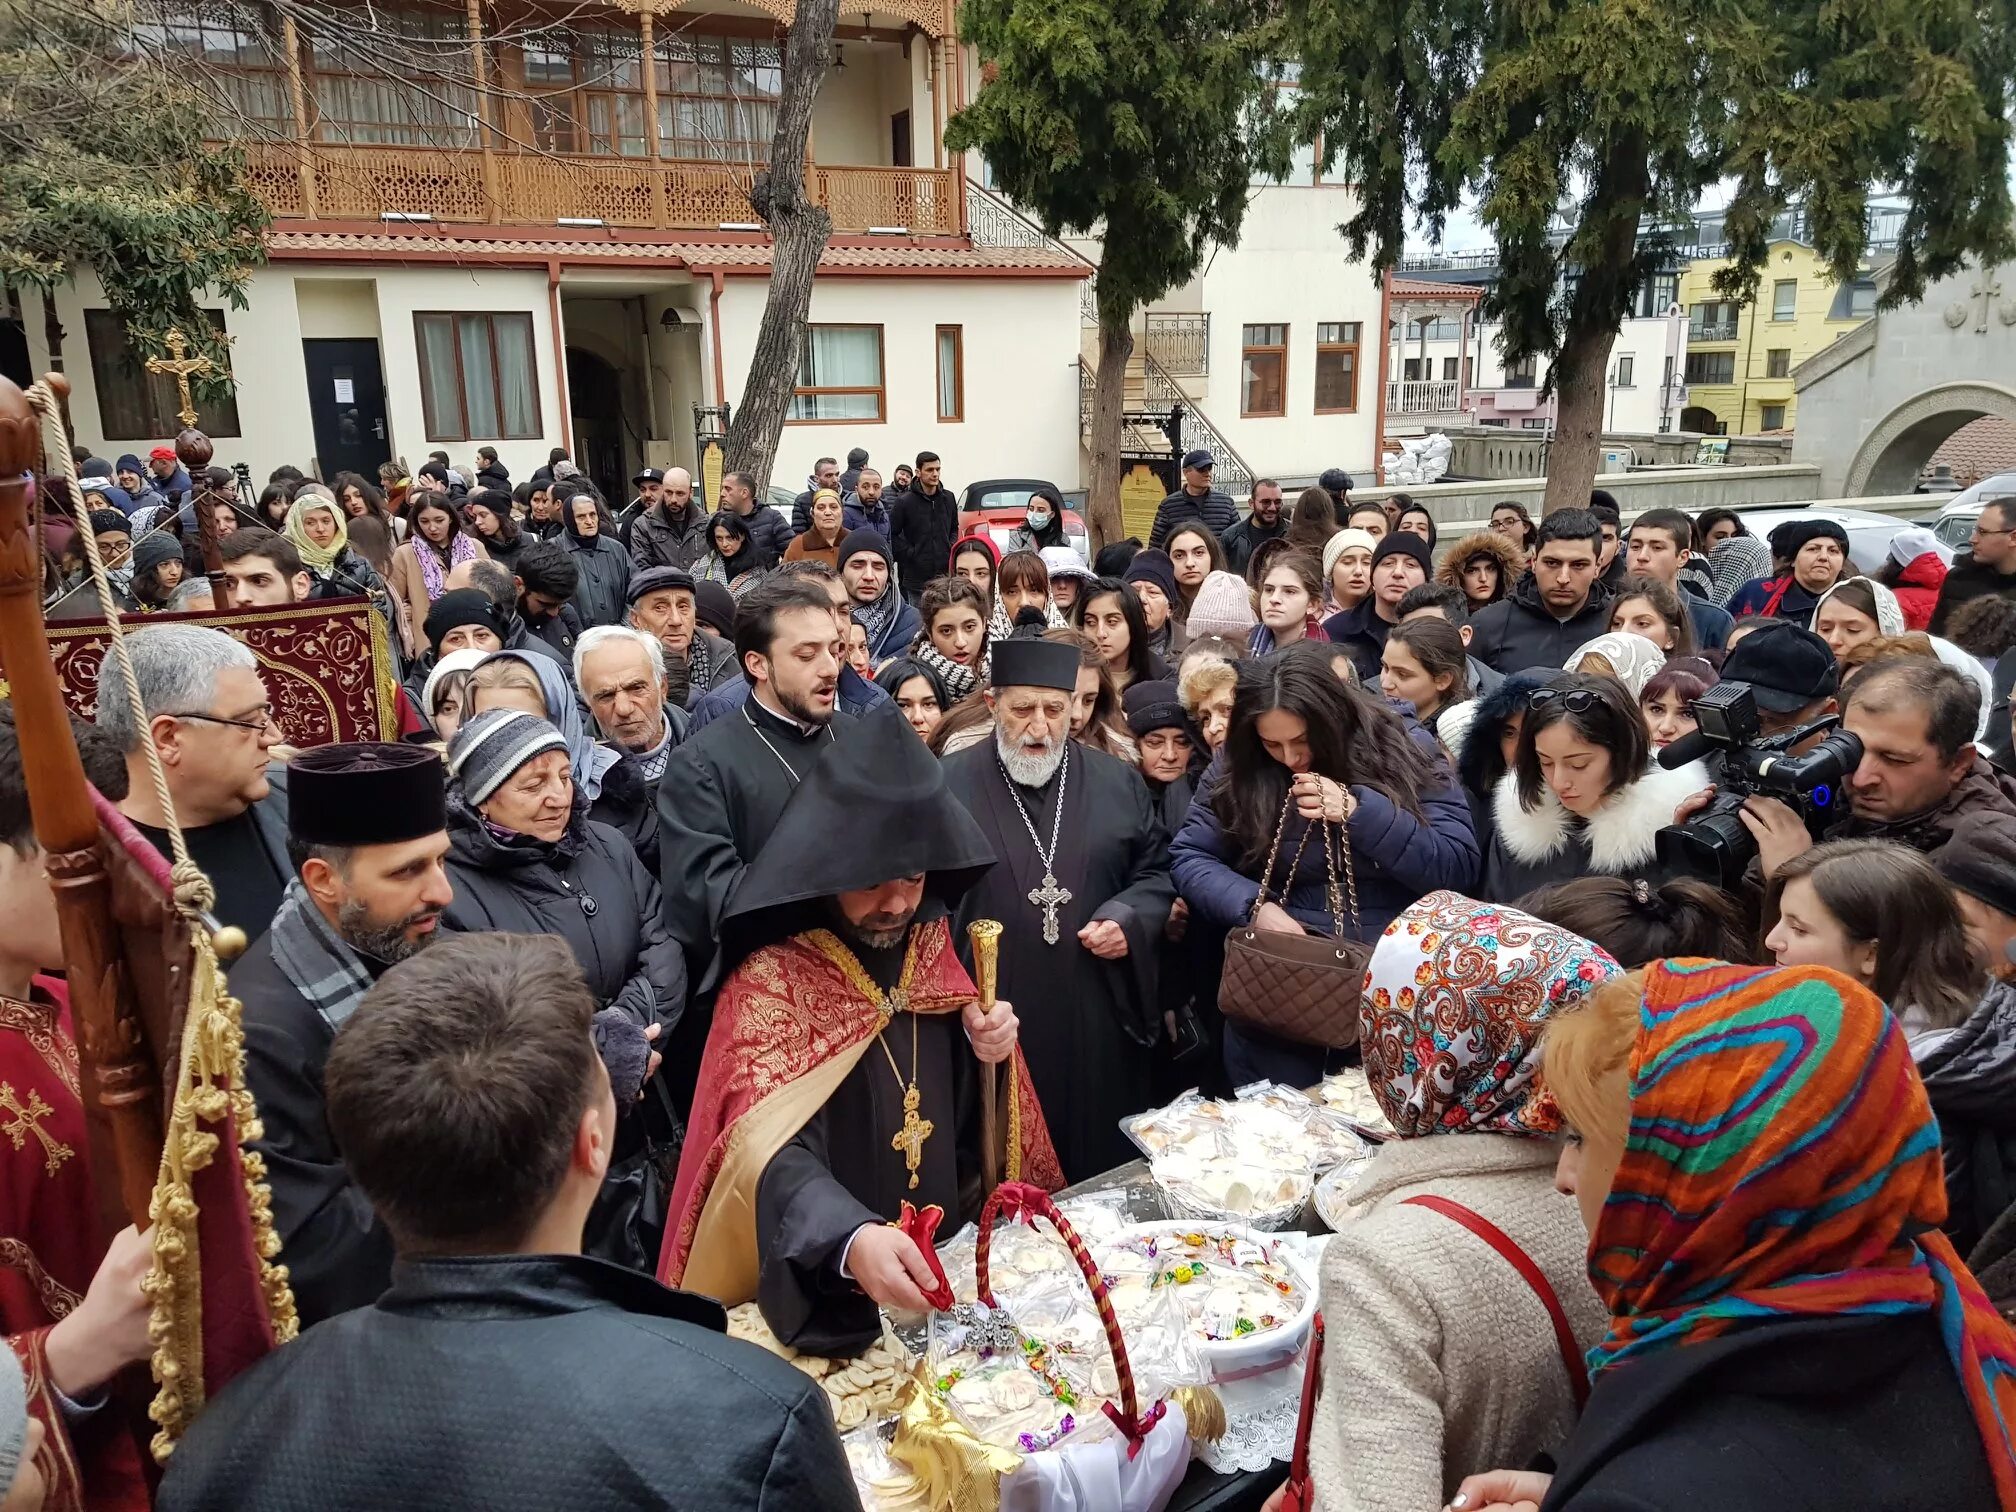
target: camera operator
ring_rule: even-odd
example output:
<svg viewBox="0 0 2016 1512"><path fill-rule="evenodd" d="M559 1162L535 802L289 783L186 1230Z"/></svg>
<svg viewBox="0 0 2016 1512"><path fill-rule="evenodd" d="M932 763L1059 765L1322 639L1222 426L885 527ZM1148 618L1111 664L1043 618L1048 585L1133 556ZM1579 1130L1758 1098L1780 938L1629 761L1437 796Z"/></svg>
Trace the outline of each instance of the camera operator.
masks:
<svg viewBox="0 0 2016 1512"><path fill-rule="evenodd" d="M1979 709L1979 691L1967 677L1932 659L1909 658L1875 664L1856 680L1847 697L1842 727L1863 742L1863 757L1846 781L1851 814L1827 829L1824 839L1872 838L1893 840L1936 859L1961 825L1989 814L2016 815L2016 780L1998 772L1978 755L1972 742ZM1764 876L1768 878L1786 861L1815 843L1801 818L1784 803L1756 795L1744 802L1741 818L1757 842ZM1676 823L1705 806L1705 793L1681 806ZM1739 643L1739 653L1765 634L1761 629Z"/></svg>

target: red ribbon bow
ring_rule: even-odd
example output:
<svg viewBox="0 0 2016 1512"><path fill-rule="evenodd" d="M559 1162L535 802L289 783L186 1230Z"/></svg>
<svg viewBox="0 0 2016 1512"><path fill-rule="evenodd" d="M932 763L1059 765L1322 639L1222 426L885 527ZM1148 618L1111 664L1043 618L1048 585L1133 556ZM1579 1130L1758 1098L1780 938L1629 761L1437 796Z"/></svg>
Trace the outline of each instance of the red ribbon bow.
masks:
<svg viewBox="0 0 2016 1512"><path fill-rule="evenodd" d="M1128 1441L1128 1458L1131 1462L1138 1453L1147 1435L1166 1414L1167 1400L1158 1400L1150 1410L1131 1422L1117 1405L1109 1401L1103 1405L1103 1411Z"/></svg>
<svg viewBox="0 0 2016 1512"><path fill-rule="evenodd" d="M901 1214L895 1226L915 1243L935 1281L934 1288L922 1291L924 1298L934 1310L947 1311L954 1306L955 1298L934 1243L935 1234L944 1217L943 1209L936 1204L928 1205L920 1211L908 1199L901 1203Z"/></svg>

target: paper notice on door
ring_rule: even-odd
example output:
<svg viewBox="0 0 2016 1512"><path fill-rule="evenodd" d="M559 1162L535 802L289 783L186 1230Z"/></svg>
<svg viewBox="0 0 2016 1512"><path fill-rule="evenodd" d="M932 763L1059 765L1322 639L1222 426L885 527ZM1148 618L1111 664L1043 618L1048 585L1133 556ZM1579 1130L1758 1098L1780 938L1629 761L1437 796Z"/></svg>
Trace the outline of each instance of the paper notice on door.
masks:
<svg viewBox="0 0 2016 1512"><path fill-rule="evenodd" d="M346 378L339 378L334 380L335 402L342 404L351 404L355 402L354 389L354 381Z"/></svg>

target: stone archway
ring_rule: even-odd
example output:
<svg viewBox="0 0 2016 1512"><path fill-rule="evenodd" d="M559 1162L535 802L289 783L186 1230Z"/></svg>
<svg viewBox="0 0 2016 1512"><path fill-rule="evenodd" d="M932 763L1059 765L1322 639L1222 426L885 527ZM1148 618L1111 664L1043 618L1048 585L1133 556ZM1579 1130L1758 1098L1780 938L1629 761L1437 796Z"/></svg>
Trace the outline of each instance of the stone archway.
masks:
<svg viewBox="0 0 2016 1512"><path fill-rule="evenodd" d="M1848 471L1844 487L1846 496L1899 495L1913 492L1919 473L1933 454L1959 427L1988 415L2016 422L2016 390L1993 383L1961 382L1932 387L1895 408L1863 440Z"/></svg>

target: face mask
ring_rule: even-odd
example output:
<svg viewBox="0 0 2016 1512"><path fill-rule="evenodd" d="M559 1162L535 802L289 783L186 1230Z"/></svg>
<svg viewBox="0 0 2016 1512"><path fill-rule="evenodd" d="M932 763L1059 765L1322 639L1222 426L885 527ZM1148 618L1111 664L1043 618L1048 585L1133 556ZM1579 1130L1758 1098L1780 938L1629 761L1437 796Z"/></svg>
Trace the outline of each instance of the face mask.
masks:
<svg viewBox="0 0 2016 1512"><path fill-rule="evenodd" d="M1052 518L1048 511L1031 508L1026 513L1026 521L1030 528L1040 530L1046 527Z"/></svg>

